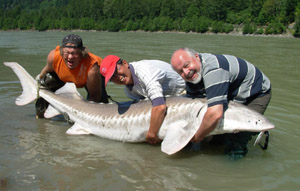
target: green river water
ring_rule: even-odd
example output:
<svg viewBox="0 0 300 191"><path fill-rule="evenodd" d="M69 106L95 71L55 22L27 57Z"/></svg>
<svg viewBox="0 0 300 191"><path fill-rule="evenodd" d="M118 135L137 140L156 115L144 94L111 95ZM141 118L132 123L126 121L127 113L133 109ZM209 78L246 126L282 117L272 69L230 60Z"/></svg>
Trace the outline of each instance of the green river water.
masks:
<svg viewBox="0 0 300 191"><path fill-rule="evenodd" d="M99 190L103 191L120 190L128 191L137 190L179 190L183 191L192 190L228 190L232 191L249 190L298 190L300 186L300 46L300 39L290 38L241 36L188 34L183 33L109 32L75 32L83 38L84 45L88 47L90 51L104 58L107 54L115 54L129 61L135 61L143 59L158 59L169 62L171 55L176 48L187 47L192 48L199 52L208 52L218 54L231 54L245 59L254 64L268 76L272 84L272 99L265 115L276 127L271 133L269 148L265 151L253 146L253 141L249 141L249 151L247 156L241 160L233 161L222 154L217 148L206 146L197 151L184 150L172 156L168 156L160 151L160 145L153 146L146 143L132 144L108 140L93 136L72 136L64 134L70 125L61 120L35 119L34 103L21 107L15 105L15 99L21 94L22 89L16 76L9 67L5 67L2 63L8 61L18 62L34 77L39 73L45 64L47 55L51 49L60 44L62 38L70 32L52 32L0 32L0 190ZM129 100L124 95L122 87L109 83L108 92L113 98L119 101Z"/></svg>

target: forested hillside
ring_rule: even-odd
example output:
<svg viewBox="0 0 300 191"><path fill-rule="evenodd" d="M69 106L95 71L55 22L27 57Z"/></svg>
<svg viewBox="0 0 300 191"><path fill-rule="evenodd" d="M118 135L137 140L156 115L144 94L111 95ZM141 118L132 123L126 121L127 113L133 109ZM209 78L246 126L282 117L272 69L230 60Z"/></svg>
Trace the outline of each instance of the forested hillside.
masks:
<svg viewBox="0 0 300 191"><path fill-rule="evenodd" d="M0 0L0 30L37 30L41 31L57 29L68 30L72 29L93 30L122 31L133 31L137 30L152 31L170 31L197 32L202 33L210 31L216 33L228 33L235 30L236 27L242 27L243 34L279 34L286 33L288 29L296 37L300 37L300 0Z"/></svg>

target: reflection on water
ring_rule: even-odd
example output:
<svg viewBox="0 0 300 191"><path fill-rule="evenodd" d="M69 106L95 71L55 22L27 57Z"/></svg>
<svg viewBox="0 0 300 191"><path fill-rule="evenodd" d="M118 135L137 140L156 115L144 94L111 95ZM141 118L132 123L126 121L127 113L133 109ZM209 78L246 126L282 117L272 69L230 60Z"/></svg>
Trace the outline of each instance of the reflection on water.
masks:
<svg viewBox="0 0 300 191"><path fill-rule="evenodd" d="M214 189L231 190L296 190L299 186L300 178L298 174L300 161L299 155L300 131L298 127L300 120L299 62L300 58L298 52L300 41L296 39L257 37L241 37L189 34L161 33L116 33L94 32L78 32L83 38L85 44L94 53L103 57L109 54L115 54L129 61L144 59L160 59L168 62L172 53L176 48L188 46L202 52L222 53L231 54L244 58L258 66L271 79L273 97L265 114L276 127L272 132L268 150L264 151L253 145L254 139L249 144L249 153L244 159L237 161L232 161L222 154L222 149L216 146L201 144L198 150L192 151L188 148L173 156L168 156L161 152L159 145L153 146L145 143L139 144L125 143L107 140L94 136L71 136L64 134L70 126L60 118L50 120L34 118L34 103L18 108L14 103L15 99L20 95L22 90L15 74L8 68L0 65L0 190L210 190ZM23 66L35 77L45 64L47 53L58 44L68 32L0 32L0 61L17 61ZM129 100L125 96L121 87L109 83L108 91L111 96L118 101L124 101ZM85 97L85 90L80 90L81 94ZM290 71L287 75L284 71Z"/></svg>

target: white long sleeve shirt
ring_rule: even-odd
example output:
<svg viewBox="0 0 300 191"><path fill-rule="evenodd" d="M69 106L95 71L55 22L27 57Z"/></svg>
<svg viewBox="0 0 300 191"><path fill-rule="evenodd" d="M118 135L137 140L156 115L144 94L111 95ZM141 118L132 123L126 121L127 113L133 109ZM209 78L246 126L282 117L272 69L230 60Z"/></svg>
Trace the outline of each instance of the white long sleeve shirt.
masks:
<svg viewBox="0 0 300 191"><path fill-rule="evenodd" d="M149 98L152 102L152 106L160 105L165 103L164 97L167 95L178 95L185 90L185 82L172 68L170 64L163 61L157 60L140 60L142 61L133 62L129 63L129 67L131 71L134 83L134 85L129 86L125 86L125 93L129 98L134 99L140 99Z"/></svg>

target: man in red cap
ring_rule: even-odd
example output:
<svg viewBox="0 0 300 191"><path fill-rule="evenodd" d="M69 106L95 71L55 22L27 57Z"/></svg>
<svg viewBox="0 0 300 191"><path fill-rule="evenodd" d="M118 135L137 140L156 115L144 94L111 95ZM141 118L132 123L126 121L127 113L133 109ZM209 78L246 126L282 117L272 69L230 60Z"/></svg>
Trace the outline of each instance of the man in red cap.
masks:
<svg viewBox="0 0 300 191"><path fill-rule="evenodd" d="M182 94L185 89L185 82L171 67L169 63L157 60L143 60L129 63L125 60L121 59L114 55L109 55L103 59L100 69L101 74L105 77L105 87L110 79L114 84L125 85L125 94L130 98L135 100L140 99L149 98L152 103L152 109L149 129L145 139L152 145L161 141L157 135L165 116L167 108L165 100L165 95L177 95Z"/></svg>
<svg viewBox="0 0 300 191"><path fill-rule="evenodd" d="M77 88L81 88L85 87L87 91L88 95L87 99L91 101L98 102L108 103L108 97L105 88L104 81L104 77L100 74L99 70L102 60L103 59L89 52L83 45L82 40L80 36L75 34L69 34L63 38L61 46L58 46L48 54L47 63L45 67L42 70L37 79L42 85L51 90L54 91L63 86L67 82L74 82ZM42 98L39 98L36 103L36 113L38 118L43 118L44 112L49 104Z"/></svg>

